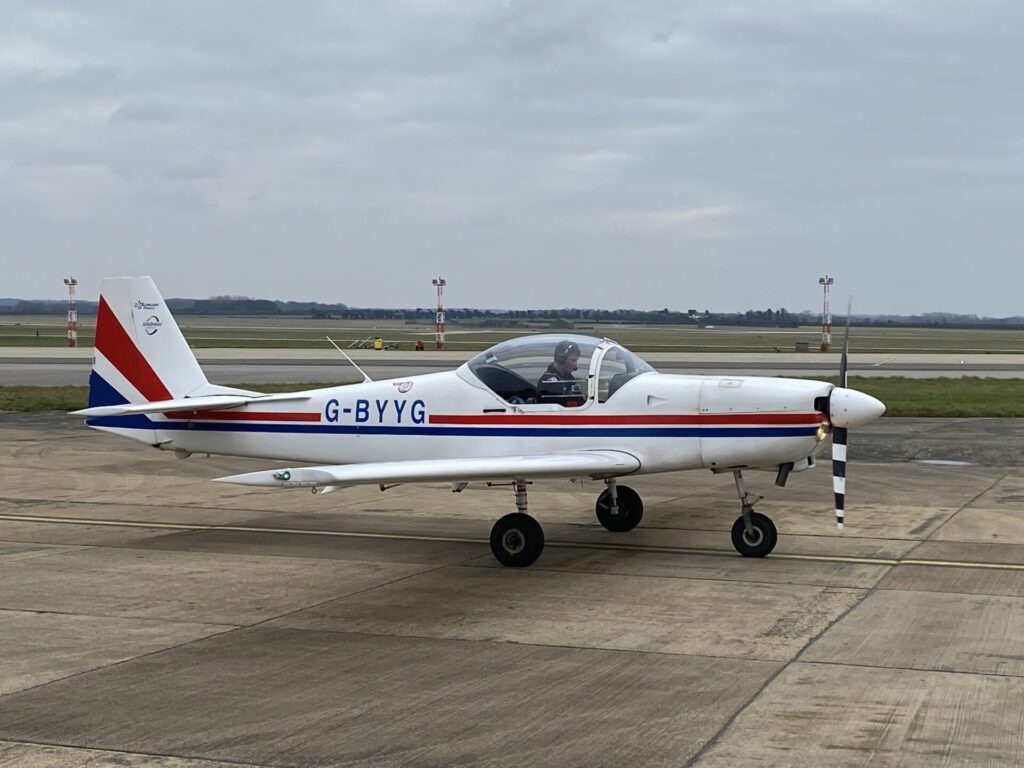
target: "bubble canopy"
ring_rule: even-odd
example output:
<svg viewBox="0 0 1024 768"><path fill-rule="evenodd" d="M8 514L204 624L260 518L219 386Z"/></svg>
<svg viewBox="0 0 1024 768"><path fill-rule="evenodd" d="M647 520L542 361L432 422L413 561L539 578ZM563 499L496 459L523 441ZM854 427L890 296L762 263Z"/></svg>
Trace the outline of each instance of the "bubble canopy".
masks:
<svg viewBox="0 0 1024 768"><path fill-rule="evenodd" d="M653 372L653 368L633 353L611 340L571 334L544 334L511 339L500 343L479 354L467 362L466 366L477 379L507 402L519 404L555 404L565 407L580 407L593 401L604 402L614 395L623 384L639 374ZM542 377L549 379L559 377L560 391L553 394L541 381Z"/></svg>

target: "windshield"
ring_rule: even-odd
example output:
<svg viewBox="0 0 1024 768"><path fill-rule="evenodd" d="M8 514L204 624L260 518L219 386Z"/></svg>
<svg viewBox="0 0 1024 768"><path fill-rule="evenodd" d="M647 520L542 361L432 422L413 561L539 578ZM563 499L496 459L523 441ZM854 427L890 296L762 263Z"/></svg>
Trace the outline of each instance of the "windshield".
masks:
<svg viewBox="0 0 1024 768"><path fill-rule="evenodd" d="M506 401L512 403L553 403L568 407L578 407L585 402L588 392L588 377L591 360L600 340L589 337L564 334L547 334L513 339L497 345L471 359L467 365L478 379Z"/></svg>
<svg viewBox="0 0 1024 768"><path fill-rule="evenodd" d="M603 350L596 379L596 394L599 402L606 402L626 383L642 373L655 372L654 368L629 350L611 341L584 336L561 334L547 334L507 340L485 351L468 361L467 366L480 381L507 402L519 404L554 403L567 407L583 405L589 395L589 371L594 354Z"/></svg>
<svg viewBox="0 0 1024 768"><path fill-rule="evenodd" d="M614 346L609 349L601 360L598 376L598 402L604 402L611 398L626 383L642 373L653 372L654 368L626 348L619 346Z"/></svg>

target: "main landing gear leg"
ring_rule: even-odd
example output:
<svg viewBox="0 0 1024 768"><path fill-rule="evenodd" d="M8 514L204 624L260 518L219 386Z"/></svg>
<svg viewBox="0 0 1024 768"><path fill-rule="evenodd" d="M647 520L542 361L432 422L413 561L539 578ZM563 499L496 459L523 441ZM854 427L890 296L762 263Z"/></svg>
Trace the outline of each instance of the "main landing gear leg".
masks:
<svg viewBox="0 0 1024 768"><path fill-rule="evenodd" d="M527 513L527 496L525 480L516 479L513 484L515 491L517 512L505 515L494 524L490 537L491 550L495 557L501 564L511 567L526 567L535 562L542 553L544 546L544 533L539 523Z"/></svg>
<svg viewBox="0 0 1024 768"><path fill-rule="evenodd" d="M735 522L732 528L731 535L733 545L740 554L747 557L764 557L773 550L777 542L777 530L771 519L765 515L755 512L752 506L762 498L751 494L746 487L741 471L735 470L733 474L737 490L741 503L741 515Z"/></svg>

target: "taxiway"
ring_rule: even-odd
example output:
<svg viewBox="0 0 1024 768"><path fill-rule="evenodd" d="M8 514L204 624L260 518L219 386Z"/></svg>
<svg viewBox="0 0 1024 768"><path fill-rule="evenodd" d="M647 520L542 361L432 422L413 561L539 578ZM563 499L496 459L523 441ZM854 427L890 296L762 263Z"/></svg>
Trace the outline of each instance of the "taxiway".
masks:
<svg viewBox="0 0 1024 768"><path fill-rule="evenodd" d="M196 355L211 381L222 384L345 383L360 381L362 377L333 350L283 349L197 349ZM839 365L839 353L644 353L643 358L664 373L821 377L836 376ZM907 354L896 355L854 354L849 357L851 376L901 376L914 378L963 377L1024 378L1024 359L1018 354L993 355ZM7 348L0 353L0 385L84 386L88 381L93 349ZM453 369L473 356L471 352L420 352L354 350L350 355L376 380Z"/></svg>
<svg viewBox="0 0 1024 768"><path fill-rule="evenodd" d="M263 491L208 482L211 477L268 465L224 457L180 459L89 430L64 414L1 414L0 419L0 638L0 766L477 766L1021 765L1024 761L1024 420L885 419L852 435L846 531L834 529L827 459L778 490L767 473L748 478L782 533L775 553L764 561L739 558L727 538L738 509L730 477L693 472L629 481L646 499L645 521L631 534L609 534L593 520L598 484L542 483L531 489L531 510L544 524L550 545L530 570L503 569L494 562L485 543L492 521L514 505L506 487L454 493L438 485L348 489L323 497L297 491Z"/></svg>

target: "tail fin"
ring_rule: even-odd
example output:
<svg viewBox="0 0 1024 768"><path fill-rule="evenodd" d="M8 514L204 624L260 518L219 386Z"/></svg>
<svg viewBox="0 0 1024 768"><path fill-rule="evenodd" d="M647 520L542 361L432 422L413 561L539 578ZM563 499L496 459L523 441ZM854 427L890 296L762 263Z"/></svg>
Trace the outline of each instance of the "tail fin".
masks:
<svg viewBox="0 0 1024 768"><path fill-rule="evenodd" d="M141 403L174 399L196 394L205 394L209 388L208 381L154 283L150 277L123 277L102 280L96 329L95 354L90 378L89 407Z"/></svg>

